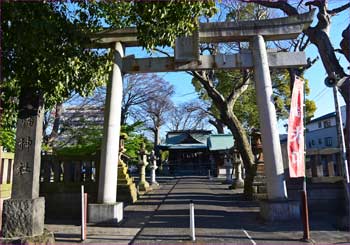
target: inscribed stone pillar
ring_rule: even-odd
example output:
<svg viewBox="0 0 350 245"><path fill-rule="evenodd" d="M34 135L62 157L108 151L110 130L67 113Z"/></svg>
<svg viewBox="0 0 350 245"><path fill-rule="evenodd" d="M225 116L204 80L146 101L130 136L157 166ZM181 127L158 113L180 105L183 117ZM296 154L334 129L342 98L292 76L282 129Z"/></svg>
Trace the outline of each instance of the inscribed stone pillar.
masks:
<svg viewBox="0 0 350 245"><path fill-rule="evenodd" d="M253 38L252 43L254 67L255 84L257 97L257 102L259 110L259 115L262 137L263 149L265 164L265 173L267 177L267 184L268 198L271 200L282 199L286 199L287 195L286 186L284 176L283 162L277 124L276 110L274 104L273 93L265 43L263 36L258 35Z"/></svg>
<svg viewBox="0 0 350 245"><path fill-rule="evenodd" d="M19 113L17 124L15 157L13 171L12 195L10 200L4 200L3 219L3 235L7 238L42 235L44 226L44 198L39 198L39 184L40 170L43 116L44 110L42 97L34 91L22 90L20 98Z"/></svg>
<svg viewBox="0 0 350 245"><path fill-rule="evenodd" d="M41 97L31 103L30 99L24 96L28 103L27 106L28 109L23 109L19 112L19 116L17 124L16 139L16 144L13 176L12 197L14 199L33 199L39 197L39 180L40 170L41 154L42 132L43 112L44 114L43 103ZM29 94L28 97L33 95Z"/></svg>

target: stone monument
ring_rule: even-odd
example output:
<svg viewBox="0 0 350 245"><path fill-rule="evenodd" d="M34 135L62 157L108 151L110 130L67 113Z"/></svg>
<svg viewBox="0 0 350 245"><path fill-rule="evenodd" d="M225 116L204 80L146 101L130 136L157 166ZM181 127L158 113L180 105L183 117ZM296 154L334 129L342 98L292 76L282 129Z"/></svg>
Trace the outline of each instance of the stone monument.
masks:
<svg viewBox="0 0 350 245"><path fill-rule="evenodd" d="M44 230L44 223L45 201L43 197L39 197L39 178L40 172L41 150L43 123L43 115L44 113L42 97L35 92L31 93L27 91L22 90L20 99L19 112L17 124L15 157L14 161L13 174L12 194L10 199L4 201L3 214L3 236L6 238L15 238L41 236Z"/></svg>

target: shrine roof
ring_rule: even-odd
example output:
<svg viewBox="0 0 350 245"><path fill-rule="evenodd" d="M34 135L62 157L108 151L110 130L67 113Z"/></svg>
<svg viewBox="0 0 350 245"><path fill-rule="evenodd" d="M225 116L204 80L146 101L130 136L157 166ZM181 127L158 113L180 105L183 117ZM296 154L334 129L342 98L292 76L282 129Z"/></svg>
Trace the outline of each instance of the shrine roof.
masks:
<svg viewBox="0 0 350 245"><path fill-rule="evenodd" d="M159 145L160 150L161 149L172 150L203 150L207 149L207 145L205 144L161 144L163 145Z"/></svg>
<svg viewBox="0 0 350 245"><path fill-rule="evenodd" d="M232 135L230 134L213 134L215 135L210 135L208 139L208 143L207 143L209 151L215 151L224 150L232 148L234 144L234 140Z"/></svg>

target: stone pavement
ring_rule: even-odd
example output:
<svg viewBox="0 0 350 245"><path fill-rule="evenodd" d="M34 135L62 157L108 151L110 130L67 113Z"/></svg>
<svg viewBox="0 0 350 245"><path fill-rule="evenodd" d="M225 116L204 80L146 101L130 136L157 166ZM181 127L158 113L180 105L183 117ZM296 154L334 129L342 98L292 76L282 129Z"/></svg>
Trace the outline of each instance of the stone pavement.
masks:
<svg viewBox="0 0 350 245"><path fill-rule="evenodd" d="M234 191L227 189L227 185L222 184L220 179L208 180L207 178L190 176L190 177L166 178L160 179L161 187L142 197L134 204L125 207L124 221L116 227L104 227L88 226L87 239L84 243L91 244L167 244L190 243L189 216L189 203L192 199L195 205L196 243L203 244L306 244L298 240L302 237L302 227L299 221L279 223L264 223L259 217L259 208L256 202L244 201L241 191ZM320 214L315 217L310 217L311 227L311 236L315 244L350 244L350 233L337 230L334 225L335 219L329 214ZM80 243L80 226L72 224L47 224L46 228L54 232L57 243Z"/></svg>

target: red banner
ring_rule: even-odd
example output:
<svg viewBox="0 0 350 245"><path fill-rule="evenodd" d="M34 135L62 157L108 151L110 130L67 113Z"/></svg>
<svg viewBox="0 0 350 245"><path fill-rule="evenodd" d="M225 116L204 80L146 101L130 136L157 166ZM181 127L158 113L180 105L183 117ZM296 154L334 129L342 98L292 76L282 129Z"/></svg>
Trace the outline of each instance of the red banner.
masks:
<svg viewBox="0 0 350 245"><path fill-rule="evenodd" d="M290 113L288 123L288 139L287 143L289 163L289 172L291 178L301 177L305 177L305 169L304 146L304 134L303 115L304 93L304 81L300 78L296 77L293 88L292 95Z"/></svg>

